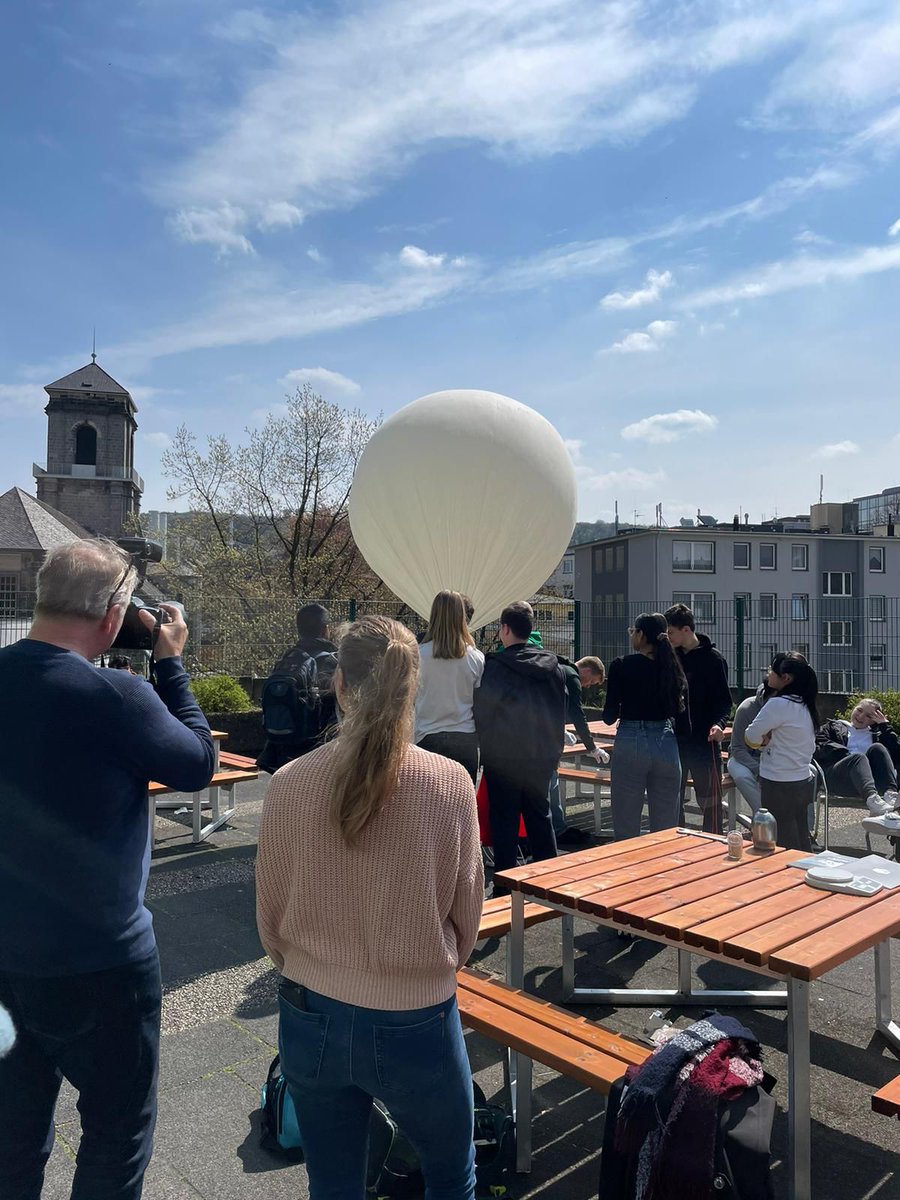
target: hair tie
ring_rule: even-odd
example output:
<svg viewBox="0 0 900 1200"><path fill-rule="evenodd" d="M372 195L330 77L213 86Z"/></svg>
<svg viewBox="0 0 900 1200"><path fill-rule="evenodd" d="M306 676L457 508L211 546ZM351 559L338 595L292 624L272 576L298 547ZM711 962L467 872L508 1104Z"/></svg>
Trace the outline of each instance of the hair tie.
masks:
<svg viewBox="0 0 900 1200"><path fill-rule="evenodd" d="M662 642L668 640L667 636L667 632L663 631L664 632L659 633L657 637L657 642Z"/></svg>

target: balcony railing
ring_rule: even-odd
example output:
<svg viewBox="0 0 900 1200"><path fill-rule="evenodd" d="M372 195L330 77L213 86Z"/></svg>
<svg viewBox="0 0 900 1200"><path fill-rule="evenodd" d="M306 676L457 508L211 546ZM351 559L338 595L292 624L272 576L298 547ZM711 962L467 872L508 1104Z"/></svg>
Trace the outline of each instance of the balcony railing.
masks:
<svg viewBox="0 0 900 1200"><path fill-rule="evenodd" d="M49 471L33 462L32 473L34 478L51 477L62 477L104 480L129 481L135 484L140 491L144 490L144 480L135 469L128 470L124 469L108 471L104 474L97 474L97 466L89 464L67 464L55 471Z"/></svg>

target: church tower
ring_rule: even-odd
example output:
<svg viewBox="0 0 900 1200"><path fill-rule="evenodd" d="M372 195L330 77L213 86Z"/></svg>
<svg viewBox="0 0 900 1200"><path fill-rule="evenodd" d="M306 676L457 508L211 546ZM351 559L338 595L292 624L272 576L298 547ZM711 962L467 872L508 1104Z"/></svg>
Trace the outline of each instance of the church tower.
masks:
<svg viewBox="0 0 900 1200"><path fill-rule="evenodd" d="M90 364L44 387L50 399L45 409L48 419L47 469L34 465L38 499L72 519L95 534L118 538L127 520L139 514L143 481L132 466L137 407L128 392L99 366L94 353Z"/></svg>

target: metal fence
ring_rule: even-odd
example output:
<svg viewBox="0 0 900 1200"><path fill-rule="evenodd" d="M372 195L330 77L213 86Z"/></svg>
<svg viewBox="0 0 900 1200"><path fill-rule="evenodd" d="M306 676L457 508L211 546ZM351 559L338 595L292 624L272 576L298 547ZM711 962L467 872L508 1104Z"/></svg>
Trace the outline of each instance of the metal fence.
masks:
<svg viewBox="0 0 900 1200"><path fill-rule="evenodd" d="M819 675L820 690L840 693L900 689L900 597L871 597L865 600L846 597L776 599L739 597L732 601L695 602L696 630L709 636L729 662L731 684L745 688L756 686L777 650L798 650L807 657ZM186 659L193 674L224 673L236 676L266 676L279 656L296 640L295 615L299 599L260 600L222 593L184 597L190 630ZM595 653L607 663L630 649L628 629L639 612L661 612L673 602L671 598L640 602L599 601L595 602L541 598L534 601L536 624L548 649L573 658ZM401 602L363 602L352 599L324 601L336 623L367 613L379 613L403 621L418 635L424 631L425 621ZM0 645L6 645L26 635L30 624L34 597L20 592L0 607ZM478 647L489 651L497 642L497 622L475 632Z"/></svg>

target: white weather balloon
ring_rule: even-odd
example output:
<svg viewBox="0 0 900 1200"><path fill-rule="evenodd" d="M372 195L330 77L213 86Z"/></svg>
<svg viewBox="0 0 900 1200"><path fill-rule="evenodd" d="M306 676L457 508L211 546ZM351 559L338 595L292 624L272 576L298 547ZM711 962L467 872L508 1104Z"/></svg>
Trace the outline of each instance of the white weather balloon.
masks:
<svg viewBox="0 0 900 1200"><path fill-rule="evenodd" d="M554 571L570 540L576 516L576 482L573 466L559 433L543 416L509 397L487 391L453 389L424 396L392 415L366 444L355 474L350 500L350 522L354 539L370 567L406 603L427 619L435 593L447 587L470 596L475 608L474 627L495 619L509 602L530 597Z"/></svg>

